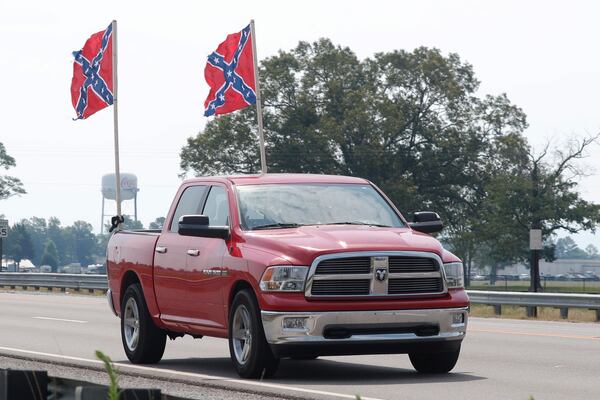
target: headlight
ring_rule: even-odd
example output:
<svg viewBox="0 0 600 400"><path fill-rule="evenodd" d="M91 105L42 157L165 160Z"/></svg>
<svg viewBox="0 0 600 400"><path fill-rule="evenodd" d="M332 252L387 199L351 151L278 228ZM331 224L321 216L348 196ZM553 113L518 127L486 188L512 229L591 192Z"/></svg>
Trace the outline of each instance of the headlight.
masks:
<svg viewBox="0 0 600 400"><path fill-rule="evenodd" d="M262 291L269 291L300 292L304 291L305 282L309 267L305 266L271 266L265 271L260 282L260 287Z"/></svg>
<svg viewBox="0 0 600 400"><path fill-rule="evenodd" d="M464 288L464 273L463 264L460 262L455 262L451 263L444 263L444 269L446 277L448 288Z"/></svg>

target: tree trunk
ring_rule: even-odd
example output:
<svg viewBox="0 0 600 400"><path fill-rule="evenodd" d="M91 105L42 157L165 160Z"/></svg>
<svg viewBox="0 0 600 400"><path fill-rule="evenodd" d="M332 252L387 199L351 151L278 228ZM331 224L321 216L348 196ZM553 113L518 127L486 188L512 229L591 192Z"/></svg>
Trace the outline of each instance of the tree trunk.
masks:
<svg viewBox="0 0 600 400"><path fill-rule="evenodd" d="M492 264L490 271L490 285L492 285L492 286L496 284L497 276L497 266L496 264Z"/></svg>

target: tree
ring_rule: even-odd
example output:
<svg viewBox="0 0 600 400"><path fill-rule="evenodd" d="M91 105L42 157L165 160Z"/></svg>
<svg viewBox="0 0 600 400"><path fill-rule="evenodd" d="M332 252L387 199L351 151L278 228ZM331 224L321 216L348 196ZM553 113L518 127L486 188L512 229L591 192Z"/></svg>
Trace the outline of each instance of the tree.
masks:
<svg viewBox="0 0 600 400"><path fill-rule="evenodd" d="M598 259L600 255L599 251L597 247L591 244L590 244L585 248L585 252L587 253L588 258L593 259Z"/></svg>
<svg viewBox="0 0 600 400"><path fill-rule="evenodd" d="M273 172L304 172L355 175L367 178L383 188L404 214L425 209L437 210L449 227L443 238L470 265L475 253L478 234L472 230L481 218L481 205L486 195L485 189L494 171L509 167L522 155L511 150L515 147L523 148L526 142L522 134L527 125L525 114L504 95L477 97L478 81L471 66L455 54L443 55L439 50L422 47L411 52L401 51L380 53L361 62L350 49L334 45L326 38L311 44L302 42L294 49L264 60L261 66L265 128L269 169ZM196 137L190 138L181 153L181 170L199 175L256 172L260 170L253 109L249 108L240 112L212 119Z"/></svg>
<svg viewBox="0 0 600 400"><path fill-rule="evenodd" d="M96 238L92 231L93 229L92 225L84 221L75 221L72 226L68 226L65 230L64 234L67 239L69 254L71 258L71 262L77 262L84 266L91 264L95 253L96 245Z"/></svg>
<svg viewBox="0 0 600 400"><path fill-rule="evenodd" d="M72 261L68 249L70 246L67 245L67 241L65 235L64 229L61 225L61 221L55 217L50 217L47 224L47 239L52 241L55 245L57 249L58 257L58 265L65 265Z"/></svg>
<svg viewBox="0 0 600 400"><path fill-rule="evenodd" d="M165 217L159 217L155 219L155 221L150 223L149 225L149 229L158 230L162 229L165 221Z"/></svg>
<svg viewBox="0 0 600 400"><path fill-rule="evenodd" d="M13 225L8 234L6 242L6 254L7 258L12 258L18 267L20 266L20 262L24 259L33 260L35 253L31 237L24 224L25 223L18 223Z"/></svg>
<svg viewBox="0 0 600 400"><path fill-rule="evenodd" d="M23 187L22 182L18 178L6 175L0 175L0 200L8 198L15 195L25 194L26 192ZM4 145L0 141L0 168L7 170L17 165L13 157L8 154Z"/></svg>
<svg viewBox="0 0 600 400"><path fill-rule="evenodd" d="M56 246L52 240L47 240L45 244L43 256L41 258L41 265L48 265L52 268L52 272L56 272L58 264L58 252Z"/></svg>
<svg viewBox="0 0 600 400"><path fill-rule="evenodd" d="M144 229L143 223L139 220L135 220L132 216L128 215L123 215L124 221L121 225L121 229L126 230L135 230ZM108 233L111 227L110 223L106 223L108 224L105 224L105 229Z"/></svg>
<svg viewBox="0 0 600 400"><path fill-rule="evenodd" d="M594 230L600 219L600 205L582 199L577 190L577 178L585 174L577 165L577 161L585 157L585 149L597 140L598 136L588 138L573 139L566 145L551 151L548 144L540 154L535 154L529 146L524 147L526 156L518 167L497 173L486 187L487 197L483 208L487 217L484 221L481 238L490 242L493 249L506 249L502 252L507 256L512 255L513 261L524 261L529 257L528 244L528 233L532 226L540 226L544 237L548 239L555 235L560 230L576 233L583 230ZM570 247L574 242L570 239L558 239L556 245L557 257L567 254L575 255ZM586 258L585 252L579 249L578 257ZM550 252L546 251L548 258L553 256Z"/></svg>
<svg viewBox="0 0 600 400"><path fill-rule="evenodd" d="M576 164L596 137L573 140L566 146L550 151L549 145L540 153L535 153L523 135L528 123L523 111L511 103L506 95L477 96L479 84L472 67L456 54L443 55L439 50L422 47L411 51L392 51L361 60L348 48L333 45L328 39L322 39L311 44L302 42L295 48L264 60L259 67L263 91L265 131L269 170L273 172L304 172L355 175L367 178L382 188L405 215L424 209L437 210L448 227L441 237L465 262L468 273L474 260L494 270L528 259L529 228L533 225L541 225L546 244L543 254L546 259L553 259L554 247L550 240L560 228L573 232L592 229L600 219L600 206L582 199L577 191L577 177L582 175ZM188 140L181 152L182 176L190 172L197 175L259 172L259 161L254 108L209 120L204 130Z"/></svg>
<svg viewBox="0 0 600 400"><path fill-rule="evenodd" d="M45 246L47 239L48 229L46 220L44 218L36 217L32 217L22 221L31 238L34 250L35 257L31 261L36 265L40 265L45 250Z"/></svg>

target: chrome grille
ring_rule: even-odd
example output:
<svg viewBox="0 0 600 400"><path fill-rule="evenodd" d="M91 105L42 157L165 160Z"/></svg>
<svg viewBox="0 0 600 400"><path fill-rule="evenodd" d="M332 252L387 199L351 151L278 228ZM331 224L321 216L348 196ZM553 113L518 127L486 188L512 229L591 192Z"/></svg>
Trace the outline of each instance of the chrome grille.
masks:
<svg viewBox="0 0 600 400"><path fill-rule="evenodd" d="M348 296L396 296L429 295L444 294L446 290L440 258L433 253L400 251L398 252L363 252L341 253L319 256L313 262L309 272L305 295L309 297Z"/></svg>

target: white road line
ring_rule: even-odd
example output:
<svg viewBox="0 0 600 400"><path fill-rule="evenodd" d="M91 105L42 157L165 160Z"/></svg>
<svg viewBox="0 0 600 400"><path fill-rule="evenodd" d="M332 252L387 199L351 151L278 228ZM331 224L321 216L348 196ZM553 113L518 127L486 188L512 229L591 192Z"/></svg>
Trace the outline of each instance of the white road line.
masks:
<svg viewBox="0 0 600 400"><path fill-rule="evenodd" d="M87 321L78 320L66 319L49 317L38 316L34 317L31 318L35 319L45 320L58 321L67 322L78 323L83 324L89 322Z"/></svg>
<svg viewBox="0 0 600 400"><path fill-rule="evenodd" d="M249 386L276 389L302 393L321 395L349 399L356 399L355 395L310 389L279 384L274 384L265 382L250 380L234 379L225 377L180 371L169 369L156 368L131 364L115 363L113 364L122 369L126 369L150 372L157 372L194 378L198 378L208 380L215 380ZM88 359L77 357L60 355L21 349L4 347L0 347L0 351L5 351L9 352L33 355L65 360L96 364L103 364L100 360ZM360 396L364 400L382 400L382 399Z"/></svg>

